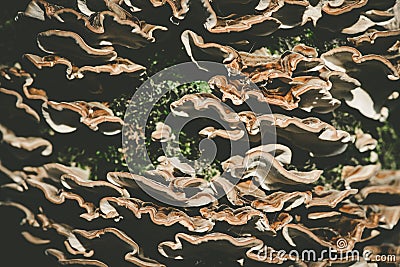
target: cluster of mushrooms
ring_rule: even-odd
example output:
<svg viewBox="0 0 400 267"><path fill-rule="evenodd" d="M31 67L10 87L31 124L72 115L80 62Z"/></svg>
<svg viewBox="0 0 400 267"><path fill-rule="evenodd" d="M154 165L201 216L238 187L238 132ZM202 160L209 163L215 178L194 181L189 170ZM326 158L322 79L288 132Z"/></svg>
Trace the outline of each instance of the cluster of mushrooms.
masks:
<svg viewBox="0 0 400 267"><path fill-rule="evenodd" d="M380 266L376 255L394 255L386 265L397 266L400 262L400 170L383 170L374 151L379 142L366 131L346 132L323 120L344 104L369 120L385 122L399 103L400 69L400 1L344 0L191 0L74 0L32 0L17 16L17 22L26 36L26 52L20 62L0 69L1 121L0 210L6 214L15 208L20 211L21 225L16 226L25 240L41 248L60 265L117 266L332 266ZM212 182L197 176L196 169L172 157L161 156L156 167L140 175L126 171L110 171L98 180L90 179L90 170L61 164L53 156L57 145L50 140L55 136L67 144L82 136L105 142L109 138L121 138L123 115L117 114L107 104L121 93L132 95L149 70L151 57L172 38L177 53L184 53L185 59L201 66L203 60L220 62L231 72L241 73L258 88L249 87L247 83L217 75L206 81L212 93L188 94L170 104L170 112L176 116L191 117L194 113L212 109L231 128L225 129L208 126L199 131L198 136L220 142L224 140L239 141L245 136L251 136L252 147L243 156L233 155L220 161L224 175ZM315 48L299 44L279 56L272 54L264 47L252 51L248 46L261 43L266 36L305 26L332 32L348 39L352 46L339 46L320 54ZM304 151L307 157L328 159L342 154L351 147L370 156L370 165L343 166L341 174L341 190L318 184L324 169L305 170L289 168L294 151ZM159 122L151 134L152 141L163 143L173 139L171 126ZM257 113L242 108L249 98L270 104L272 114ZM150 188L156 195L186 202L187 207L174 207L158 201L143 191L142 187ZM277 144L259 145L259 136L270 127L276 128ZM315 250L317 258L306 259L280 252ZM233 115L223 108L227 104L241 111ZM143 130L131 135L132 141L145 137ZM336 259L323 254L322 250L335 251ZM224 198L216 198L216 192L223 192ZM369 251L368 258L362 257L364 251Z"/></svg>

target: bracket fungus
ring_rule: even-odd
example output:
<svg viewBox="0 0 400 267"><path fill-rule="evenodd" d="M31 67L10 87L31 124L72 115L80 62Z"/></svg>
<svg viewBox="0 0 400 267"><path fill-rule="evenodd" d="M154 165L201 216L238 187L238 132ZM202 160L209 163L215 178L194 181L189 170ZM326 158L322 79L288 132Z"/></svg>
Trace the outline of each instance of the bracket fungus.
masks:
<svg viewBox="0 0 400 267"><path fill-rule="evenodd" d="M16 240L13 235L18 233L30 247L8 242L4 256L19 263L10 251L50 256L51 265L126 266L158 267L173 266L378 266L377 256L386 256L385 266L398 266L400 262L400 196L399 127L396 123L399 110L400 46L400 0L373 1L369 0L136 0L32 0L12 5L15 21L0 21L1 48L4 53L0 58L0 207L6 227L0 229L7 240ZM187 61L203 74L200 79L177 85L193 70L166 76L160 70ZM214 71L206 66L206 61L219 63L223 72ZM133 121L127 122L133 100L143 101L134 107ZM210 147L217 150L211 161L203 162ZM146 82L150 84L142 99L136 94ZM146 125L139 123L139 117L147 112ZM39 264L29 257L20 257L30 264ZM159 73L163 83L156 83Z"/></svg>
<svg viewBox="0 0 400 267"><path fill-rule="evenodd" d="M43 156L48 156L52 153L52 149L53 149L52 145L49 141L39 137L20 137L15 135L12 131L8 129L4 126L0 124L0 130L2 137L2 142L7 143L11 148L16 150L20 149L25 150L29 152L33 151L37 149L41 150L40 154Z"/></svg>

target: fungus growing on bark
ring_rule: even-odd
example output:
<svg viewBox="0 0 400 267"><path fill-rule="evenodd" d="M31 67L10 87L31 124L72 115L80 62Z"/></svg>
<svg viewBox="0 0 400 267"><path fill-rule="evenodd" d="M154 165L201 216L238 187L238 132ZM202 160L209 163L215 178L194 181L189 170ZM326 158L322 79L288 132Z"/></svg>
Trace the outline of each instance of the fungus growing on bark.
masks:
<svg viewBox="0 0 400 267"><path fill-rule="evenodd" d="M280 0L189 1L185 0L147 1L114 0L94 1L32 0L17 17L21 61L13 66L0 68L1 117L0 208L6 221L22 216L21 225L14 226L25 240L41 249L61 265L123 266L127 264L150 267L203 265L212 266L257 266L261 264L289 266L373 266L369 261L357 261L353 255L336 261L323 254L314 259L306 260L278 251L333 250L342 253L370 250L374 255L391 254L399 258L400 180L397 157L392 165L379 158L375 161L365 157L366 153L381 153L380 157L396 157L395 143L384 146L386 132L396 141L397 126L390 128L399 96L399 1L337 0L328 1ZM121 148L121 130L127 123L121 118L131 101L126 101L147 77L165 67L191 59L208 78L173 88L174 81L165 81L169 92L153 106L146 125L133 123L129 138L135 151L140 148L142 138L152 161L135 174L124 160L132 156L128 147ZM220 148L214 159L203 166L196 160L206 151L194 148L203 138ZM203 61L218 61L228 75L213 72L203 66ZM178 149L191 156L188 160L163 149L172 143L179 143ZM164 118L169 117L178 120L200 119L180 129ZM160 87L146 93L145 103L152 101ZM246 148L238 153L228 150L229 142L232 149L246 142ZM266 109L252 110L252 102L266 105ZM309 28L303 39L284 37L304 32ZM274 50L273 41L288 50L279 52ZM354 115L354 122L340 117L341 113ZM47 157L33 157L35 150ZM139 106L136 111L140 114L147 109ZM147 155L133 155L139 160ZM189 128L188 135L180 134Z"/></svg>
<svg viewBox="0 0 400 267"><path fill-rule="evenodd" d="M8 129L4 126L0 124L0 130L2 137L2 142L4 142L8 144L12 149L16 149L16 150L20 149L25 150L29 152L39 149L41 150L41 155L44 156L49 156L52 152L53 148L51 143L49 141L39 137L19 137L15 135L12 131Z"/></svg>

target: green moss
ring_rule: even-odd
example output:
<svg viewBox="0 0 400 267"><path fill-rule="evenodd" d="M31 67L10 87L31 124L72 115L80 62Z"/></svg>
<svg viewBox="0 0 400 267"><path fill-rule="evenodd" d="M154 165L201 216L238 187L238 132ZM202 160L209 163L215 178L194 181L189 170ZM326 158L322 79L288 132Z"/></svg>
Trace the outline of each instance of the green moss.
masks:
<svg viewBox="0 0 400 267"><path fill-rule="evenodd" d="M122 149L116 146L106 146L103 150L89 151L83 148L75 147L68 147L58 153L57 157L57 161L65 165L75 166L84 169L89 169L91 174L90 175L90 179L95 180L101 180L105 178L106 172L111 171L128 171L126 164L123 157Z"/></svg>
<svg viewBox="0 0 400 267"><path fill-rule="evenodd" d="M390 122L386 122L380 127L376 127L378 144L376 150L378 154L380 163L382 164L382 168L387 169L398 169L400 166L399 158L400 160L400 140L398 135L394 129L389 123Z"/></svg>
<svg viewBox="0 0 400 267"><path fill-rule="evenodd" d="M327 189L333 189L342 190L343 188L343 182L341 176L343 168L343 164L339 164L339 165L333 168L324 171L316 185L321 185L325 187Z"/></svg>
<svg viewBox="0 0 400 267"><path fill-rule="evenodd" d="M160 144L151 140L151 134L155 129L156 124L159 122L163 122L170 113L170 104L175 101L188 94L197 93L211 93L211 90L207 82L201 81L196 81L191 83L180 85L172 81L166 81L155 86L155 90L163 90L167 89L167 92L152 108L146 125L145 132L146 137L145 142L147 154L154 165L158 164L157 157L164 155L163 151ZM179 136L179 140L175 140L170 144L180 149L180 153L184 156L191 159L196 159L200 153L198 146L199 136L189 134L185 131L177 132L173 129L173 133L175 136ZM130 101L130 98L125 95L122 95L112 101L109 106L117 116L123 118ZM119 162L116 164L121 164L119 160L121 156L108 158L107 151L101 151L99 153L100 159ZM151 166L145 166L138 164L138 166L131 166L131 167L140 169L141 174L146 170L154 167ZM204 170L204 176L208 176L216 170ZM141 157L145 159L146 155L139 155L135 154L135 162L139 162L141 161L136 159ZM147 111L138 106L137 110L142 110L142 112L147 112ZM130 123L131 125L135 124L134 118ZM173 156L173 153L165 156ZM146 104L147 99L142 102ZM129 149L135 149L133 146Z"/></svg>
<svg viewBox="0 0 400 267"><path fill-rule="evenodd" d="M378 161L384 169L399 169L400 141L399 136L389 122L382 123L370 120L348 108L341 107L332 113L332 117L323 119L338 129L343 130L353 135L359 128L370 134L379 141L375 151L378 155ZM310 171L321 168L324 172L321 177L315 184L322 185L327 188L342 189L341 173L344 165L361 165L372 164L370 151L360 153L353 144L349 144L347 150L338 156L327 158L309 158L303 163L296 162L292 165L285 166L290 170ZM120 145L110 146L94 151L86 151L82 148L70 147L59 153L58 159L61 163L74 165L85 168L90 168L92 172L92 178L96 179L106 174L100 170L127 170ZM211 90L206 82L196 82L178 86L172 81L166 81L163 85L169 88L169 93L159 100L150 113L150 117L146 126L146 144L148 155L154 165L158 164L157 158L164 154L160 144L151 140L151 134L155 129L156 122L163 122L170 112L170 104L188 93L211 92ZM171 141L171 145L179 148L179 152L187 158L193 160L199 158L200 152L198 146L201 139L197 132L198 122L194 125L189 125L180 132L173 129L173 134L180 139ZM208 180L222 171L218 159L205 167L195 166L199 177L203 177ZM122 95L110 103L110 107L117 116L123 118L130 99L127 95ZM142 166L144 171L154 166ZM294 155L298 155L299 151L293 151ZM172 151L168 156L174 156Z"/></svg>
<svg viewBox="0 0 400 267"><path fill-rule="evenodd" d="M378 161L382 166L383 169L395 169L399 168L400 143L400 139L393 126L387 121L383 122L373 121L360 115L351 114L348 112L337 111L333 112L334 118L331 123L338 129L344 130L352 134L354 134L358 128L367 133L370 133L378 142L377 146L375 150L379 157ZM363 153L356 153L348 149L344 154L348 154L352 156L349 161L358 164L369 163L369 158Z"/></svg>
<svg viewBox="0 0 400 267"><path fill-rule="evenodd" d="M328 188L343 189L343 183L341 179L341 173L344 165L363 165L380 163L383 169L399 169L400 140L398 135L391 124L388 121L383 123L371 120L354 111L351 113L343 107L333 112L333 117L330 123L337 129L346 131L352 135L360 128L363 132L371 134L378 142L377 146L372 153L377 153L378 157L377 162L371 162L371 151L360 153L354 145L350 143L345 152L335 157L324 160L320 159L312 159L313 164L305 167L306 170L319 169L324 169L324 173L316 184L323 185Z"/></svg>
<svg viewBox="0 0 400 267"><path fill-rule="evenodd" d="M331 36L331 33L327 32L315 31L315 29L308 28L304 28L290 34L271 36L266 37L266 47L272 55L276 55L279 56L285 52L292 50L293 47L297 45L302 44L315 48L319 53L323 53L327 51L336 47L349 44L345 38L339 38L336 36Z"/></svg>

